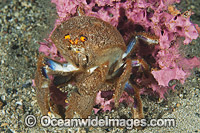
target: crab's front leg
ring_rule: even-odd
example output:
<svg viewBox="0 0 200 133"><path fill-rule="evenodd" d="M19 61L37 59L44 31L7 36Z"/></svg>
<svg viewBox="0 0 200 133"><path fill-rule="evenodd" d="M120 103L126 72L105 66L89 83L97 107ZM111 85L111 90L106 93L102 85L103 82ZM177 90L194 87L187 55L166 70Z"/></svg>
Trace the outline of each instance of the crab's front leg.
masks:
<svg viewBox="0 0 200 133"><path fill-rule="evenodd" d="M71 74L74 72L78 72L79 70L78 68L69 63L59 63L41 54L40 54L38 58L37 67L37 69L34 82L35 84L36 91L36 95L37 101L43 115L47 115L50 110L50 100L51 94L50 89L52 84L57 87L66 83L71 79ZM61 80L57 79L56 75L60 75L62 76Z"/></svg>
<svg viewBox="0 0 200 133"><path fill-rule="evenodd" d="M95 100L97 93L99 90L102 84L105 82L107 73L108 73L109 67L109 62L105 62L107 63L102 64L91 73L83 73L82 75L80 74L77 78L77 83L76 85L78 89L77 91L71 94L69 101L69 103L66 109L65 116L67 118L73 118L77 113L80 117L85 118L86 118L91 114L94 104L95 104Z"/></svg>
<svg viewBox="0 0 200 133"><path fill-rule="evenodd" d="M37 65L37 69L35 78L34 83L35 81L36 91L36 96L38 104L40 108L41 112L43 115L47 115L50 110L49 103L49 86L50 82L49 81L45 76L43 72L43 68L45 65L43 63L44 56L40 55L38 59Z"/></svg>

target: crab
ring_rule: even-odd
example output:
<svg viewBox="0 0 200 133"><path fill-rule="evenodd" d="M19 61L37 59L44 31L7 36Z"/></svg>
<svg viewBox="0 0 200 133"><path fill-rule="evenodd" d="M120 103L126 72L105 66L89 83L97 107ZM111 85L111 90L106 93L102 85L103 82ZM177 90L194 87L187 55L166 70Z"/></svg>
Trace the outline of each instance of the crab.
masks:
<svg viewBox="0 0 200 133"><path fill-rule="evenodd" d="M142 40L150 44L157 44L158 40L155 36L142 32L136 34L130 41L128 45L126 45L120 32L110 24L98 18L89 16L75 16L63 22L54 29L50 36L52 42L58 50L58 54L62 56L66 61L62 62L47 56L40 53L37 64L37 69L35 78L37 101L43 115L47 115L51 112L62 118L73 118L77 117L86 118L91 115L97 93L101 91L106 91L113 90L113 95L116 109L119 105L119 100L124 90L125 86L134 87L134 94L133 96L137 104L137 108L132 107L133 118L144 118L142 104L139 92L139 88L135 83L131 81L132 68L140 66L144 68L145 72L149 70L148 65L143 59L134 59L130 58L130 54L134 51L136 46L140 44L138 40Z"/></svg>

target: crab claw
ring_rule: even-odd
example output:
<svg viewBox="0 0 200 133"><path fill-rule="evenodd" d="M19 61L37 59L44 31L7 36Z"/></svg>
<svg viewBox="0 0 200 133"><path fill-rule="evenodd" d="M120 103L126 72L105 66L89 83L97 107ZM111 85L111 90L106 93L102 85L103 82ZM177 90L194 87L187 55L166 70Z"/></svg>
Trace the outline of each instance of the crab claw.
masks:
<svg viewBox="0 0 200 133"><path fill-rule="evenodd" d="M70 63L66 63L64 64L58 63L50 59L47 59L46 63L47 63L49 68L54 71L67 72L73 72L78 70L80 69L76 67Z"/></svg>
<svg viewBox="0 0 200 133"><path fill-rule="evenodd" d="M80 69L76 67L70 63L63 63L65 64L59 63L50 59L46 58L44 62L42 62L46 65L42 67L42 73L44 77L48 79L50 78L49 76L50 72L52 75L52 71L54 74L59 73L67 73L74 72L79 70Z"/></svg>

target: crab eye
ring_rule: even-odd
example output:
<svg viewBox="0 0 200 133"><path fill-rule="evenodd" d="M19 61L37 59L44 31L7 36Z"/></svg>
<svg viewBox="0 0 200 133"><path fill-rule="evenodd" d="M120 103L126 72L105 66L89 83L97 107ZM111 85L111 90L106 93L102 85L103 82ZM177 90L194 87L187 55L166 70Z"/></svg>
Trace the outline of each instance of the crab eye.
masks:
<svg viewBox="0 0 200 133"><path fill-rule="evenodd" d="M80 39L82 42L87 41L87 37L83 36L81 36Z"/></svg>
<svg viewBox="0 0 200 133"><path fill-rule="evenodd" d="M70 39L70 35L68 34L67 33L64 37L64 39L68 39L69 40Z"/></svg>

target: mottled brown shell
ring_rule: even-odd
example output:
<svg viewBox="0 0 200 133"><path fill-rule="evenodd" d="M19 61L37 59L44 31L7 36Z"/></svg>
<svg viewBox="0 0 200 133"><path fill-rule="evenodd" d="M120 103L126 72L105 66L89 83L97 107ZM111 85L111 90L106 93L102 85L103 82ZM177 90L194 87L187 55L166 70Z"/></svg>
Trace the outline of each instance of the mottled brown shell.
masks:
<svg viewBox="0 0 200 133"><path fill-rule="evenodd" d="M108 60L109 60L111 64L117 59L115 58L120 58L126 49L126 46L124 41L121 35L117 29L108 23L100 19L94 17L84 16L75 16L77 17L73 17L57 26L50 36L50 38L56 46L61 54L69 62L70 62L79 67L87 67L98 66ZM69 50L70 49L65 46L69 45L69 42L64 39L65 34L70 34L72 40L74 40L78 38L82 35L86 37L87 37L87 41L83 42L79 42L79 46L80 45L85 49L85 53L83 54L79 54L79 55L73 51ZM86 56L88 60L83 60ZM113 56L115 57L110 57Z"/></svg>

